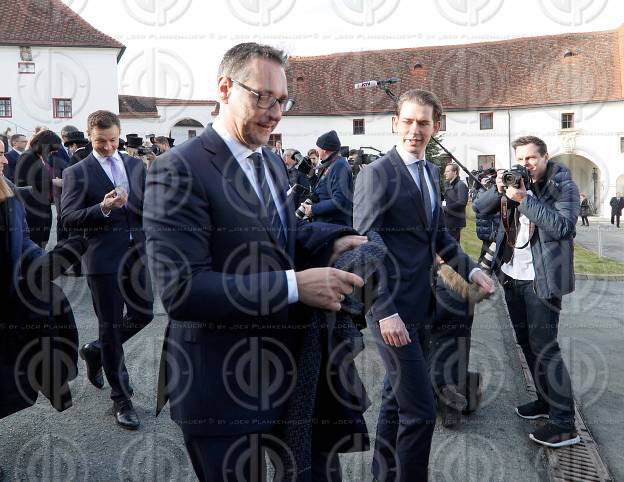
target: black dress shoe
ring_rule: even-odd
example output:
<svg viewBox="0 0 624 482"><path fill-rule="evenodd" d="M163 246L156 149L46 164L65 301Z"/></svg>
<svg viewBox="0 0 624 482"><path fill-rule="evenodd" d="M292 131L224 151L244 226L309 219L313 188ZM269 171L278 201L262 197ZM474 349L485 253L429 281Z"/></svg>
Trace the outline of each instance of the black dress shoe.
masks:
<svg viewBox="0 0 624 482"><path fill-rule="evenodd" d="M80 348L79 353L80 357L84 360L87 368L87 378L96 388L101 389L104 387L104 383L102 365L100 349L91 347L91 344L86 344Z"/></svg>
<svg viewBox="0 0 624 482"><path fill-rule="evenodd" d="M113 409L116 421L118 425L129 430L137 430L140 424L138 416L130 400L124 400L120 402L113 402Z"/></svg>
<svg viewBox="0 0 624 482"><path fill-rule="evenodd" d="M460 393L455 385L445 385L439 390L438 397L438 411L440 415L443 427L451 427L459 423L461 412L467 407L467 401L464 395Z"/></svg>

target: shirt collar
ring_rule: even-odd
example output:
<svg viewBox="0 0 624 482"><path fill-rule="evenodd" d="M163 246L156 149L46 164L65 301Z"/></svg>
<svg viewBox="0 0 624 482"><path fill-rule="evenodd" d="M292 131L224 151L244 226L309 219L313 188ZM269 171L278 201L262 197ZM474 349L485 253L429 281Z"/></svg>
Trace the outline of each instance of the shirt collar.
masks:
<svg viewBox="0 0 624 482"><path fill-rule="evenodd" d="M239 162L244 160L250 156L254 152L258 153L262 155L262 148L260 147L253 151L246 146L242 144L229 133L218 116L212 125L212 127L225 143L233 155Z"/></svg>
<svg viewBox="0 0 624 482"><path fill-rule="evenodd" d="M405 164L406 165L410 165L416 163L422 159L417 159L417 157L410 153L405 150L402 145L398 144L397 143L396 148L397 152Z"/></svg>
<svg viewBox="0 0 624 482"><path fill-rule="evenodd" d="M107 162L107 158L106 156L102 156L94 149L92 152L93 155L99 163L103 165ZM122 160L120 155L118 151L115 151L115 152L112 157L117 161L121 161Z"/></svg>

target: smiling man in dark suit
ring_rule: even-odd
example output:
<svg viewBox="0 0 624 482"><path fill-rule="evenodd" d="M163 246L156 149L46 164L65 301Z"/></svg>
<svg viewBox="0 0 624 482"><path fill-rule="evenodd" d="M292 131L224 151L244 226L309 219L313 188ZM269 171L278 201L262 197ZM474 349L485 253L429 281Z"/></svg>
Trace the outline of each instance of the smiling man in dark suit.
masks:
<svg viewBox="0 0 624 482"><path fill-rule="evenodd" d="M420 90L411 90L402 94L399 100L393 130L398 133L397 145L389 153L367 166L357 177L354 201L354 226L362 235L370 230L379 232L388 249L380 291L367 320L378 345L386 370L373 459L373 474L378 481L427 481L429 456L436 415L434 397L426 362L429 336L434 304L433 289L435 285L434 262L437 254L466 279L478 284L485 294L491 294L494 289L491 281L461 249L445 228L441 215L441 199L439 185L439 167L425 159L426 145L439 130L442 107L435 94Z"/></svg>
<svg viewBox="0 0 624 482"><path fill-rule="evenodd" d="M301 304L337 312L346 294L364 283L357 275L327 267L332 256L366 241L366 237L339 235L353 232L340 226L310 223L298 227L292 198L287 198L288 178L282 161L265 145L284 112L290 108L285 71L286 54L271 47L245 42L226 52L219 69L216 92L221 106L218 118L202 134L158 157L148 172L144 221L151 269L169 317L163 353L158 409L169 399L172 419L180 426L196 474L201 481L264 480L264 454L267 449L279 474L281 464L274 459L276 453L290 452L276 432L285 424L297 420L283 420L298 372L307 364L296 366L308 322L297 314ZM338 464L338 456L330 451L336 442L312 437L312 465L297 468L296 480L305 480L304 472L316 480ZM314 267L313 258L326 259L315 268L301 269L306 263Z"/></svg>
<svg viewBox="0 0 624 482"><path fill-rule="evenodd" d="M145 261L145 236L142 229L143 195L145 183L145 168L142 161L118 152L120 121L116 114L106 111L97 111L89 115L87 122L89 136L93 147L92 153L82 161L64 170L61 209L64 229L84 232L89 247L83 256L83 272L87 277L99 326L99 339L80 348L80 356L86 361L88 378L98 389L103 387L102 366L110 386L116 423L127 429L138 429L139 420L130 400L133 393L124 360L123 344L153 319L153 298Z"/></svg>

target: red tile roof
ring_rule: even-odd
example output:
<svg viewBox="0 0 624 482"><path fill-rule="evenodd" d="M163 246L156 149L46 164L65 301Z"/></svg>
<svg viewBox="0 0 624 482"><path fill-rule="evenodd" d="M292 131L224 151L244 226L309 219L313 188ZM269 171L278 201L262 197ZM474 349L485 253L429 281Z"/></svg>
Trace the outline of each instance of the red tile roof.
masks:
<svg viewBox="0 0 624 482"><path fill-rule="evenodd" d="M157 106L189 106L196 105L217 108L218 102L211 100L196 100L174 99L153 97L126 95L119 95L119 107L120 117L125 118L159 117Z"/></svg>
<svg viewBox="0 0 624 482"><path fill-rule="evenodd" d="M113 48L123 49L119 57L125 48L123 44L96 29L60 0L0 0L0 45L39 46L88 47Z"/></svg>
<svg viewBox="0 0 624 482"><path fill-rule="evenodd" d="M382 90L354 90L354 84L368 80L399 77L401 82L390 87L396 95L413 88L423 88L437 93L446 110L468 110L623 100L624 26L617 30L610 31L524 38L475 44L343 53L311 57L291 57L288 72L289 94L295 98L296 103L289 115L325 115L381 113L393 112L393 104Z"/></svg>

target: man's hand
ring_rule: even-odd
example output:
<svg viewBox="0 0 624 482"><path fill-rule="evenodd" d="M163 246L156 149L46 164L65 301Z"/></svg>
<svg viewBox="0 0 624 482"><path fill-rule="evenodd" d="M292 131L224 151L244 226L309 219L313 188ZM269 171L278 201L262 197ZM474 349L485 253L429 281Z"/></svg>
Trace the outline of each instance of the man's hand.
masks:
<svg viewBox="0 0 624 482"><path fill-rule="evenodd" d="M385 343L391 346L400 347L412 342L411 339L403 321L398 314L396 314L380 321L379 325L382 337Z"/></svg>
<svg viewBox="0 0 624 482"><path fill-rule="evenodd" d="M61 178L56 177L52 179L52 184L53 186L58 188L62 188L62 186L63 182Z"/></svg>
<svg viewBox="0 0 624 482"><path fill-rule="evenodd" d="M302 202L301 207L302 205L305 212L305 214L304 218L307 219L311 217L312 217L312 205L307 203L303 203Z"/></svg>
<svg viewBox="0 0 624 482"><path fill-rule="evenodd" d="M518 188L513 187L511 186L507 188L506 193L506 197L520 204L527 196L527 192L522 178L520 178L520 184Z"/></svg>
<svg viewBox="0 0 624 482"><path fill-rule="evenodd" d="M129 195L124 191L119 192L115 189L106 194L100 204L101 208L104 213L108 214L114 209L119 209L123 207L127 201Z"/></svg>
<svg viewBox="0 0 624 482"><path fill-rule="evenodd" d="M481 295L485 298L490 297L495 291L494 283L483 271L479 270L480 271L475 271L472 277L472 282L479 287L479 291Z"/></svg>
<svg viewBox="0 0 624 482"><path fill-rule="evenodd" d="M296 272L297 287L299 296L299 301L309 306L326 310L335 311L340 311L341 307L341 303L345 297L353 292L354 286L361 287L365 284L362 278L354 274L333 268L313 268L307 270Z"/></svg>
<svg viewBox="0 0 624 482"><path fill-rule="evenodd" d="M349 250L356 248L362 244L366 243L369 239L365 236L355 235L349 235L338 238L334 241L333 250L329 262L331 266L339 256L343 253Z"/></svg>

